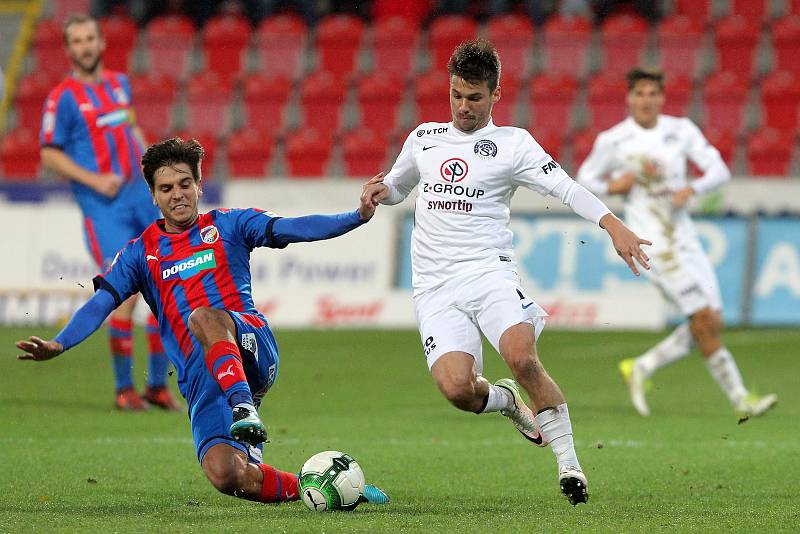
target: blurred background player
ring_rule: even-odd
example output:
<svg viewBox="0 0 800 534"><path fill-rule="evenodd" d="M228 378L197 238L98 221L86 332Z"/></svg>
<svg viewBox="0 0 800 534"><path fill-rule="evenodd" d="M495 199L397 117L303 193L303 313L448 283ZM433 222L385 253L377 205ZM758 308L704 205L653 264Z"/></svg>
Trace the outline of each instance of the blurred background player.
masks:
<svg viewBox="0 0 800 534"><path fill-rule="evenodd" d="M145 179L164 218L154 223L122 249L106 272L94 278L95 294L79 309L61 332L51 342L34 337L16 343L25 353L18 359L42 361L56 357L92 334L112 311L137 291L142 293L152 312L158 317L161 335L178 375L178 385L189 406L189 414L197 456L209 481L221 492L241 498L265 502L298 501L298 475L278 470L262 462L261 443L266 440L266 430L256 410L278 375L278 347L265 317L255 307L251 292L250 253L256 247L284 248L291 243L328 239L342 235L366 223L375 213L375 205L362 198L359 209L348 213L284 218L256 209L216 210L200 215L197 204L202 193L201 170L202 148L195 140L169 139L149 147L142 160ZM371 485L364 490L364 500L381 504L389 501L383 492Z"/></svg>
<svg viewBox="0 0 800 534"><path fill-rule="evenodd" d="M102 61L105 44L97 21L87 16L74 15L64 23L64 41L67 55L72 65L72 73L51 91L45 103L40 136L42 162L45 167L70 179L76 199L83 213L85 238L90 254L101 270L105 270L119 250L158 217L158 210L153 204L142 176L139 163L144 145L142 133L134 124L130 88L125 74L103 70ZM109 322L109 335L116 386L116 408L123 410L143 410L151 403L168 410L180 409L166 386L168 359L164 353L155 318L150 317L147 326L149 365L144 399L135 391L132 376L132 316L136 298L132 296L113 313Z"/></svg>
<svg viewBox="0 0 800 534"><path fill-rule="evenodd" d="M501 98L500 59L493 45L483 39L459 44L449 61L451 123L422 123L407 137L401 152L384 181L381 173L366 186L377 202L393 205L402 201L418 185L412 245L414 303L424 352L431 373L441 393L457 408L478 414L501 411L528 440L540 446L550 445L557 459L560 489L573 505L588 500L588 484L575 453L570 417L564 395L539 360L535 344L547 314L525 293L517 272L509 226L511 198L519 185L558 198L579 215L607 229L615 248L637 275L634 258L646 268L648 259L639 246L650 243L637 237L591 193L573 181L525 130L513 127L496 127L491 120L492 107ZM533 411L525 404L514 380L504 378L491 385L482 375L483 368L481 332L499 353L529 396Z"/></svg>
<svg viewBox="0 0 800 534"><path fill-rule="evenodd" d="M710 191L729 180L730 174L717 149L711 146L691 120L660 114L664 101L664 79L660 70L635 68L627 74L629 117L610 129L599 134L587 159L580 167L577 177L579 182L595 193L626 195L625 221L634 231L648 235L654 241L650 251L651 269L647 274L665 297L678 307L686 319L665 339L639 357L623 360L620 369L629 387L632 403L641 416L650 414L645 398L645 381L658 369L685 357L696 343L705 360L706 366L736 411L744 415L761 415L777 402L776 395L756 396L745 388L736 362L721 340L722 320L722 301L715 272L702 247L685 205L692 196ZM703 176L691 181L687 180L687 158L703 171Z"/></svg>

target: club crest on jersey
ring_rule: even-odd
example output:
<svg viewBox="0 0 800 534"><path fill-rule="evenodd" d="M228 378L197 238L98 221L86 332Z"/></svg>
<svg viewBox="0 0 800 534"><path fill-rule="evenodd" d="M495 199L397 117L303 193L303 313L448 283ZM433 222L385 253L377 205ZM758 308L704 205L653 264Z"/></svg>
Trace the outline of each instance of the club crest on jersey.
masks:
<svg viewBox="0 0 800 534"><path fill-rule="evenodd" d="M442 163L440 170L440 176L446 181L452 183L459 182L466 178L468 171L468 165L462 158L451 158Z"/></svg>
<svg viewBox="0 0 800 534"><path fill-rule="evenodd" d="M202 241L207 244L212 244L216 242L219 238L219 234L218 230L215 226L211 225L205 227L200 230L200 236Z"/></svg>
<svg viewBox="0 0 800 534"><path fill-rule="evenodd" d="M216 267L215 255L213 250L205 250L196 253L192 256L183 260L162 262L161 266L162 274L162 280L170 280L178 278L185 280L205 270L211 269Z"/></svg>
<svg viewBox="0 0 800 534"><path fill-rule="evenodd" d="M493 141L486 139L484 139L477 142L474 147L474 152L479 158L484 159L488 159L492 158L496 156L498 151L497 145Z"/></svg>

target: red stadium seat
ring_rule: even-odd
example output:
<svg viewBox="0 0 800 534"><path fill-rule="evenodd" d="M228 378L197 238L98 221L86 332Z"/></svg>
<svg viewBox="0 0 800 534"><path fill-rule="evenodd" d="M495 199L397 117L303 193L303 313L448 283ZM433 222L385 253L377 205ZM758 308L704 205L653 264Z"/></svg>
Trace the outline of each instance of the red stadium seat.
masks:
<svg viewBox="0 0 800 534"><path fill-rule="evenodd" d="M780 20L773 26L772 33L773 45L775 52L775 58L776 68L780 70L787 70L800 72L800 42L800 15L790 15Z"/></svg>
<svg viewBox="0 0 800 534"><path fill-rule="evenodd" d="M706 79L703 100L705 111L705 118L704 125L708 128L715 128L737 132L742 128L744 110L749 90L747 84L733 72L718 72Z"/></svg>
<svg viewBox="0 0 800 534"><path fill-rule="evenodd" d="M789 71L779 71L773 73L761 82L761 100L765 126L779 130L785 134L791 134L797 131L800 124L798 117L800 110L800 73Z"/></svg>
<svg viewBox="0 0 800 534"><path fill-rule="evenodd" d="M724 162L731 168L735 157L736 141L736 136L729 130L723 130L711 128L703 128L703 133L709 143L719 151Z"/></svg>
<svg viewBox="0 0 800 534"><path fill-rule="evenodd" d="M731 14L740 15L752 20L756 21L768 18L769 14L769 6L770 0L732 0L730 12Z"/></svg>
<svg viewBox="0 0 800 534"><path fill-rule="evenodd" d="M309 75L301 82L300 93L302 108L303 124L308 127L334 132L339 128L341 111L345 100L345 90L343 86L331 73L324 71L318 71Z"/></svg>
<svg viewBox="0 0 800 534"><path fill-rule="evenodd" d="M699 54L702 48L704 36L702 26L695 20L687 16L679 15L663 21L658 28L658 47L660 54L660 67L671 76L676 75L682 75L693 76L697 69Z"/></svg>
<svg viewBox="0 0 800 534"><path fill-rule="evenodd" d="M765 128L751 134L747 144L747 156L750 173L759 176L778 176L783 177L788 176L792 144L791 139L775 129Z"/></svg>
<svg viewBox="0 0 800 534"><path fill-rule="evenodd" d="M251 128L246 128L235 132L229 137L227 150L228 162L228 170L230 178L253 178L258 179L265 178L267 174L267 167L273 152L274 141L267 131Z"/></svg>
<svg viewBox="0 0 800 534"><path fill-rule="evenodd" d="M671 74L666 78L664 91L665 95L665 102L662 111L665 114L682 117L688 114L692 93L692 82L689 76L685 75L673 75Z"/></svg>
<svg viewBox="0 0 800 534"><path fill-rule="evenodd" d="M272 77L262 75L260 76L248 76L244 81L243 99L244 111L247 119L246 123L249 128L262 128L268 126L276 131L281 130L286 123L286 111L292 87L291 79L282 76Z"/></svg>
<svg viewBox="0 0 800 534"><path fill-rule="evenodd" d="M604 74L618 75L626 73L633 66L639 65L645 48L648 34L648 25L645 19L635 15L625 14L618 14L607 18L603 24L601 36L602 46L602 58L603 70Z"/></svg>
<svg viewBox="0 0 800 534"><path fill-rule="evenodd" d="M137 122L145 131L155 134L159 138L168 133L171 126L171 118L177 94L178 83L168 76L156 74L134 76L130 78L134 109L139 111L136 116Z"/></svg>
<svg viewBox="0 0 800 534"><path fill-rule="evenodd" d="M789 13L793 15L800 15L800 0L790 0L789 5Z"/></svg>
<svg viewBox="0 0 800 534"><path fill-rule="evenodd" d="M53 15L56 20L65 20L70 15L77 13L89 13L91 6L91 0L55 0L53 3L54 10Z"/></svg>
<svg viewBox="0 0 800 534"><path fill-rule="evenodd" d="M251 25L243 18L230 15L221 15L211 18L204 27L202 36L204 53L206 60L206 69L211 71L222 77L231 77L240 73L243 69L245 52L250 39L251 31Z"/></svg>
<svg viewBox="0 0 800 534"><path fill-rule="evenodd" d="M561 157L563 148L564 140L563 131L556 129L545 128L537 128L528 130L541 147L554 159L557 160Z"/></svg>
<svg viewBox="0 0 800 534"><path fill-rule="evenodd" d="M190 79L187 85L187 104L186 109L187 121L186 126L189 131L196 132L220 133L228 131L229 123L229 112L233 91L233 86L230 80L225 80L210 72L196 75Z"/></svg>
<svg viewBox="0 0 800 534"><path fill-rule="evenodd" d="M7 133L0 143L0 168L7 179L11 178L15 181L36 181L38 177L38 172L40 161L40 148L37 135L33 129L19 129L12 132Z"/></svg>
<svg viewBox="0 0 800 534"><path fill-rule="evenodd" d="M433 20L428 33L429 37L429 49L431 60L430 70L444 70L456 46L464 41L477 36L477 25L474 20L469 17L461 15L444 15Z"/></svg>
<svg viewBox="0 0 800 534"><path fill-rule="evenodd" d="M183 16L171 15L154 19L147 27L146 48L149 59L149 72L156 72L179 78L183 78L188 73L190 53L194 45L195 28L190 19Z"/></svg>
<svg viewBox="0 0 800 534"><path fill-rule="evenodd" d="M217 178L216 167L215 169L218 144L218 140L215 133L205 132L180 131L180 132L168 134L171 136L177 136L185 139L196 139L202 146L204 150L204 156L201 165L202 180L206 183L215 181Z"/></svg>
<svg viewBox="0 0 800 534"><path fill-rule="evenodd" d="M419 42L419 31L417 26L402 17L393 17L377 21L373 27L372 45L374 62L374 70L393 78L406 79L415 72L414 56Z"/></svg>
<svg viewBox="0 0 800 534"><path fill-rule="evenodd" d="M318 24L316 34L316 47L319 57L318 69L328 71L338 80L345 80L356 70L358 55L361 46L364 29L364 23L355 16L343 14L328 15Z"/></svg>
<svg viewBox="0 0 800 534"><path fill-rule="evenodd" d="M386 138L370 129L360 128L347 133L343 137L343 155L345 174L352 177L372 177L384 169L388 145Z"/></svg>
<svg viewBox="0 0 800 534"><path fill-rule="evenodd" d="M449 78L446 71L440 70L429 71L415 79L415 99L417 115L417 122L447 122L452 119L449 104Z"/></svg>
<svg viewBox="0 0 800 534"><path fill-rule="evenodd" d="M33 37L32 50L38 72L51 76L65 76L69 71L70 67L68 59L65 57L64 44L61 24L53 19L48 19L40 22L37 26Z"/></svg>
<svg viewBox="0 0 800 534"><path fill-rule="evenodd" d="M434 0L405 0L401 2L394 0L374 0L372 8L372 16L374 21L378 23L391 18L398 17L403 18L416 27L418 27L428 16L434 4Z"/></svg>
<svg viewBox="0 0 800 534"><path fill-rule="evenodd" d="M571 113L577 93L578 84L575 78L567 74L552 75L548 73L535 77L531 82L531 91L529 97L529 107L532 117L530 125L533 130L544 128L571 131Z"/></svg>
<svg viewBox="0 0 800 534"><path fill-rule="evenodd" d="M58 78L48 76L43 73L34 72L21 79L18 85L15 98L16 122L17 128L24 128L33 130L37 130L41 127L42 112L45 101L49 93L56 85L60 81Z"/></svg>
<svg viewBox="0 0 800 534"><path fill-rule="evenodd" d="M587 102L591 117L591 124L595 129L605 130L627 118L627 105L626 101L627 85L619 75L602 74L594 77L589 81Z"/></svg>
<svg viewBox="0 0 800 534"><path fill-rule="evenodd" d="M106 46L103 56L103 65L106 69L128 73L131 69L131 56L136 44L138 29L134 20L128 17L120 16L112 16L101 19L100 22Z"/></svg>
<svg viewBox="0 0 800 534"><path fill-rule="evenodd" d="M285 144L286 172L290 177L305 178L315 178L325 176L330 158L332 147L332 140L330 136L312 128L304 128L292 133L287 136Z"/></svg>
<svg viewBox="0 0 800 534"><path fill-rule="evenodd" d="M255 39L255 44L259 57L259 72L268 72L276 76L285 76L293 79L301 73L302 67L302 58L307 42L307 28L304 22L297 16L284 14L265 19L259 25Z"/></svg>
<svg viewBox="0 0 800 534"><path fill-rule="evenodd" d="M554 16L547 21L544 27L544 71L551 75L566 74L575 77L581 76L586 72L588 63L587 50L591 39L592 27L589 21L580 17L566 17Z"/></svg>
<svg viewBox="0 0 800 534"><path fill-rule="evenodd" d="M386 133L393 131L398 124L398 111L405 95L404 84L399 80L393 79L379 71L365 76L357 82L357 99L360 116L360 125L369 129Z"/></svg>
<svg viewBox="0 0 800 534"><path fill-rule="evenodd" d="M524 78L530 70L533 56L532 52L534 33L530 19L520 15L508 14L491 17L486 26L487 38L494 44L498 51L502 60L502 76L511 73L518 78Z"/></svg>
<svg viewBox="0 0 800 534"><path fill-rule="evenodd" d="M688 0L674 0L673 3L677 14L684 15L689 17L701 23L706 23L711 19L712 13L712 2L708 1Z"/></svg>
<svg viewBox="0 0 800 534"><path fill-rule="evenodd" d="M749 77L753 69L755 48L760 36L760 29L757 23L743 16L733 15L721 20L716 24L716 37L715 44L717 56L717 69L735 72Z"/></svg>
<svg viewBox="0 0 800 534"><path fill-rule="evenodd" d="M492 110L492 119L495 124L499 126L522 126L521 121L518 121L516 112L521 83L519 78L513 70L505 71L505 63L503 65L500 82L501 94L501 99L494 106Z"/></svg>
<svg viewBox="0 0 800 534"><path fill-rule="evenodd" d="M599 132L599 131L593 128L588 128L575 134L572 141L572 165L573 173L576 174L581 165L590 153Z"/></svg>

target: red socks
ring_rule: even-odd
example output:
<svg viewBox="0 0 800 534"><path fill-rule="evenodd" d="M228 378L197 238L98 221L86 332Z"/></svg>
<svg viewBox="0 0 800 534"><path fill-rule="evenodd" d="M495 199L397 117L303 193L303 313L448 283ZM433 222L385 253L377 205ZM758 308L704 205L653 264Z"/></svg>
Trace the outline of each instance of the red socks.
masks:
<svg viewBox="0 0 800 534"><path fill-rule="evenodd" d="M240 352L236 344L228 341L219 341L210 347L205 356L206 367L218 383L225 394L229 397L234 391L245 390L249 393L249 388L243 368L241 358Z"/></svg>
<svg viewBox="0 0 800 534"><path fill-rule="evenodd" d="M259 498L259 502L269 503L294 501L299 499L298 484L298 477L296 474L278 470L271 466L264 464L257 465L261 470L263 474L263 480L261 492Z"/></svg>

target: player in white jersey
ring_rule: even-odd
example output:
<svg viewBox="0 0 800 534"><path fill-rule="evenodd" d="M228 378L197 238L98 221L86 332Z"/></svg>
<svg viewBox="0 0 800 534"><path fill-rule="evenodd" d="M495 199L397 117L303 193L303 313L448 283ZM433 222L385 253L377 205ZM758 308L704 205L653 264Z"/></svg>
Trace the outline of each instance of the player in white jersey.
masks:
<svg viewBox="0 0 800 534"><path fill-rule="evenodd" d="M664 101L662 72L655 70L635 68L627 74L629 117L610 129L599 134L591 152L576 176L579 182L597 194L626 194L625 221L635 232L647 234L655 243L649 250L652 269L646 273L666 297L679 308L686 319L671 335L637 358L620 361L620 370L628 384L633 405L641 415L649 415L649 409L645 399L645 383L656 370L688 355L694 343L698 346L710 371L736 410L743 415L761 415L778 401L775 395L757 396L746 391L734 359L721 340L722 321L720 292L714 270L702 248L686 207L687 201L694 195L712 190L729 180L730 174L717 149L710 145L697 127L689 120L660 114ZM702 176L690 182L687 178L687 158L704 171Z"/></svg>
<svg viewBox="0 0 800 534"><path fill-rule="evenodd" d="M490 111L500 97L500 59L489 42L480 40L459 44L449 62L451 123L422 123L408 137L390 173L377 175L365 188L364 196L382 204L397 204L418 186L412 244L414 303L424 351L432 376L443 395L457 408L477 413L502 412L528 440L545 447L549 442L558 462L560 488L573 505L588 500L587 482L574 450L571 424L564 395L539 362L535 343L547 315L522 288L516 265L509 226L511 198L519 185L560 199L577 213L607 230L617 251L638 275L634 259L647 269L647 256L639 246L650 242L638 238L591 193L573 181L524 129L494 126ZM482 376L481 332L504 359L516 380L527 391L533 410L525 404L514 380L505 378L491 384Z"/></svg>

